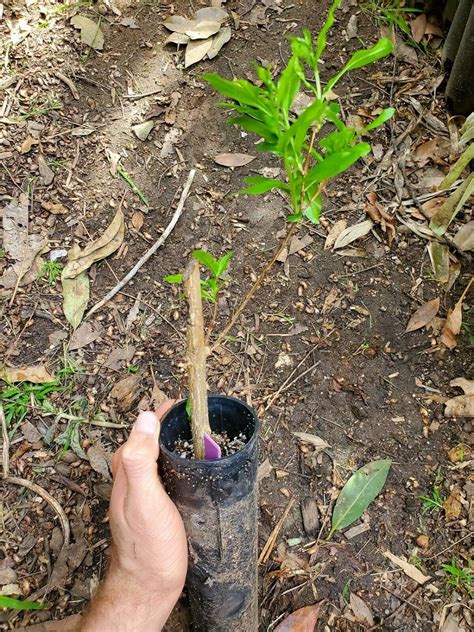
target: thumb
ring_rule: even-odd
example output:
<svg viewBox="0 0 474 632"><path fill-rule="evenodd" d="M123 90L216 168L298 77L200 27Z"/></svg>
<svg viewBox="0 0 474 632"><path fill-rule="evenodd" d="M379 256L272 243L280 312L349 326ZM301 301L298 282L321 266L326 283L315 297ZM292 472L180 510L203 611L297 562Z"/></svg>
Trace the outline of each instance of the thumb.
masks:
<svg viewBox="0 0 474 632"><path fill-rule="evenodd" d="M158 479L157 467L156 463L159 452L158 440L160 429L159 419L155 413L148 411L140 413L136 421L128 439L121 449L121 463L130 489L134 487L143 489L148 488L157 483Z"/></svg>

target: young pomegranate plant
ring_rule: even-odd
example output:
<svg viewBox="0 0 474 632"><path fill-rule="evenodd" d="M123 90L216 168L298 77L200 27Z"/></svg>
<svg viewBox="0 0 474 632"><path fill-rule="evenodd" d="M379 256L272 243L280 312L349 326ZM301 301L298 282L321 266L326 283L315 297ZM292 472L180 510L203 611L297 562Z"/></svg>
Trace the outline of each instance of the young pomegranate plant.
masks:
<svg viewBox="0 0 474 632"><path fill-rule="evenodd" d="M232 109L238 115L230 117L229 122L259 136L261 140L256 146L258 150L276 155L282 159L286 174L286 181L256 176L244 179L249 186L241 192L253 195L263 194L276 188L288 193L291 203L291 212L287 218L290 223L299 223L304 217L314 223L318 223L322 208L322 193L328 181L349 169L356 161L370 152L371 146L361 139L367 132L383 124L394 114L394 108L387 108L361 131L348 126L342 121L339 105L333 101L333 89L346 73L369 64L389 54L393 48L389 39L382 39L370 48L357 51L338 72L328 79L323 86L319 69L326 46L328 32L333 25L335 12L342 0L334 0L325 23L315 41L309 30L305 30L302 37L290 37L292 56L276 82L269 68L255 66L260 86L243 79L228 80L215 73L206 74L203 78L228 99L222 106ZM300 89L310 93L313 101L298 115L294 114L292 107ZM327 132L327 123L332 129Z"/></svg>

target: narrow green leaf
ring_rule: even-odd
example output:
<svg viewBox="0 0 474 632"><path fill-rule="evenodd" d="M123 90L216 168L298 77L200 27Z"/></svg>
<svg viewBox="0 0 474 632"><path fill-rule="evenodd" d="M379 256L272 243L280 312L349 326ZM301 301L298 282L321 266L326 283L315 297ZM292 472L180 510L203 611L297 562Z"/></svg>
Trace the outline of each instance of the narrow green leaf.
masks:
<svg viewBox="0 0 474 632"><path fill-rule="evenodd" d="M319 194L316 199L312 202L310 206L307 206L304 212L305 217L315 224L319 224L319 219L321 214L322 208L322 196L323 195Z"/></svg>
<svg viewBox="0 0 474 632"><path fill-rule="evenodd" d="M301 70L300 64L297 56L293 55L286 67L281 74L280 78L277 85L277 105L281 108L287 118L291 106L300 89L301 82L299 74Z"/></svg>
<svg viewBox="0 0 474 632"><path fill-rule="evenodd" d="M335 18L335 13L341 4L341 0L334 0L329 10L327 18L317 37L316 46L315 61L317 64L326 47L327 39L327 35L329 31L333 25Z"/></svg>
<svg viewBox="0 0 474 632"><path fill-rule="evenodd" d="M323 94L327 95L341 77L347 72L367 65L390 54L393 48L392 42L386 38L381 38L375 45L368 49L360 50L353 54L349 61L345 65L327 84Z"/></svg>
<svg viewBox="0 0 474 632"><path fill-rule="evenodd" d="M179 274L169 275L163 278L163 281L173 284L182 284L183 280L183 276L180 272Z"/></svg>
<svg viewBox="0 0 474 632"><path fill-rule="evenodd" d="M30 601L25 601L12 598L4 595L0 595L0 608L8 608L18 610L37 610L49 608L51 606L47 603L36 602Z"/></svg>
<svg viewBox="0 0 474 632"><path fill-rule="evenodd" d="M278 151L285 152L290 143L294 138L294 142L296 151L301 151L308 131L315 122L320 122L326 109L326 105L325 101L315 100L300 114L298 118L281 137L277 146Z"/></svg>
<svg viewBox="0 0 474 632"><path fill-rule="evenodd" d="M222 257L218 259L217 264L217 277L220 277L227 269L232 258L234 254L231 250Z"/></svg>
<svg viewBox="0 0 474 632"><path fill-rule="evenodd" d="M451 168L448 174L439 186L439 190L448 188L459 178L464 170L473 159L474 161L474 143L472 143L463 153L457 161Z"/></svg>
<svg viewBox="0 0 474 632"><path fill-rule="evenodd" d="M450 224L474 192L474 173L471 173L444 202L431 219L429 227L433 233L439 237L443 235Z"/></svg>
<svg viewBox="0 0 474 632"><path fill-rule="evenodd" d="M382 113L378 116L368 125L364 129L364 131L369 131L378 127L388 121L395 113L395 108L385 108Z"/></svg>
<svg viewBox="0 0 474 632"><path fill-rule="evenodd" d="M217 105L228 109L234 110L239 113L265 123L268 117L264 113L257 109L251 106L239 105L234 102L218 102Z"/></svg>
<svg viewBox="0 0 474 632"><path fill-rule="evenodd" d="M253 176L251 177L246 177L244 180L245 183L251 185L251 186L241 191L243 193L252 195L256 195L265 193L275 188L277 188L288 192L289 188L287 184L280 180L267 178L260 176Z"/></svg>
<svg viewBox="0 0 474 632"><path fill-rule="evenodd" d="M340 493L335 505L332 517L331 531L329 537L336 531L345 528L361 517L361 516L370 504L382 490L389 472L392 460L377 460L369 463L362 467L353 474L347 482Z"/></svg>
<svg viewBox="0 0 474 632"><path fill-rule="evenodd" d="M254 119L247 116L240 116L238 117L232 117L227 120L228 124L234 124L239 126L249 132L254 133L260 136L270 142L278 140L273 132L265 125L265 123Z"/></svg>
<svg viewBox="0 0 474 632"><path fill-rule="evenodd" d="M243 79L235 79L231 81L224 78L214 73L207 73L201 77L223 95L245 105L249 105L261 110L265 111L270 115L271 109L263 91L248 81Z"/></svg>
<svg viewBox="0 0 474 632"><path fill-rule="evenodd" d="M343 129L330 133L319 141L319 145L325 150L327 155L331 155L332 153L339 152L351 146L355 138L357 133L355 129L343 126L345 127Z"/></svg>
<svg viewBox="0 0 474 632"><path fill-rule="evenodd" d="M218 263L211 253L205 251L200 249L199 249L192 252L192 256L202 265L211 272L215 276L217 276Z"/></svg>
<svg viewBox="0 0 474 632"><path fill-rule="evenodd" d="M305 179L305 188L308 189L318 183L329 179L345 171L361 157L369 153L371 148L368 143L359 143L352 148L332 154L316 165L310 170Z"/></svg>

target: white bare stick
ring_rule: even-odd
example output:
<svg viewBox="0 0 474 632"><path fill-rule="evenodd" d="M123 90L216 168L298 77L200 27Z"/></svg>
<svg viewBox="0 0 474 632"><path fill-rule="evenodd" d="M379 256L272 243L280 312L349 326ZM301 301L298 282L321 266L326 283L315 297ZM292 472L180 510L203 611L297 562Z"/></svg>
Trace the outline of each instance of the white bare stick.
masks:
<svg viewBox="0 0 474 632"><path fill-rule="evenodd" d="M193 439L195 457L201 460L205 458L204 449L204 433L211 434L208 416L206 375L206 359L208 353L204 331L199 265L196 260L191 260L183 274L184 292L188 302L187 351L187 356L189 383L189 393L191 413L191 427Z"/></svg>
<svg viewBox="0 0 474 632"><path fill-rule="evenodd" d="M141 258L135 265L126 275L106 296L90 309L85 318L89 318L94 313L102 307L116 295L135 275L138 271L153 255L164 243L174 228L180 217L183 211L186 200L188 196L196 171L195 169L191 169L185 184L176 210L170 222L163 233L160 237Z"/></svg>

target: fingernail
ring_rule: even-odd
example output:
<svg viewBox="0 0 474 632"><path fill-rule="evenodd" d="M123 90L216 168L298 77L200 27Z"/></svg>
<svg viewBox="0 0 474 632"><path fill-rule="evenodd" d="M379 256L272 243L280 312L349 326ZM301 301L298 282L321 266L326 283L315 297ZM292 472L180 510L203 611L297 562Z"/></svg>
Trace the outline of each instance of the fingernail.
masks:
<svg viewBox="0 0 474 632"><path fill-rule="evenodd" d="M153 435L156 431L157 427L157 420L156 416L153 412L145 411L140 413L135 423L134 428L135 432L140 432L145 434L149 434Z"/></svg>

